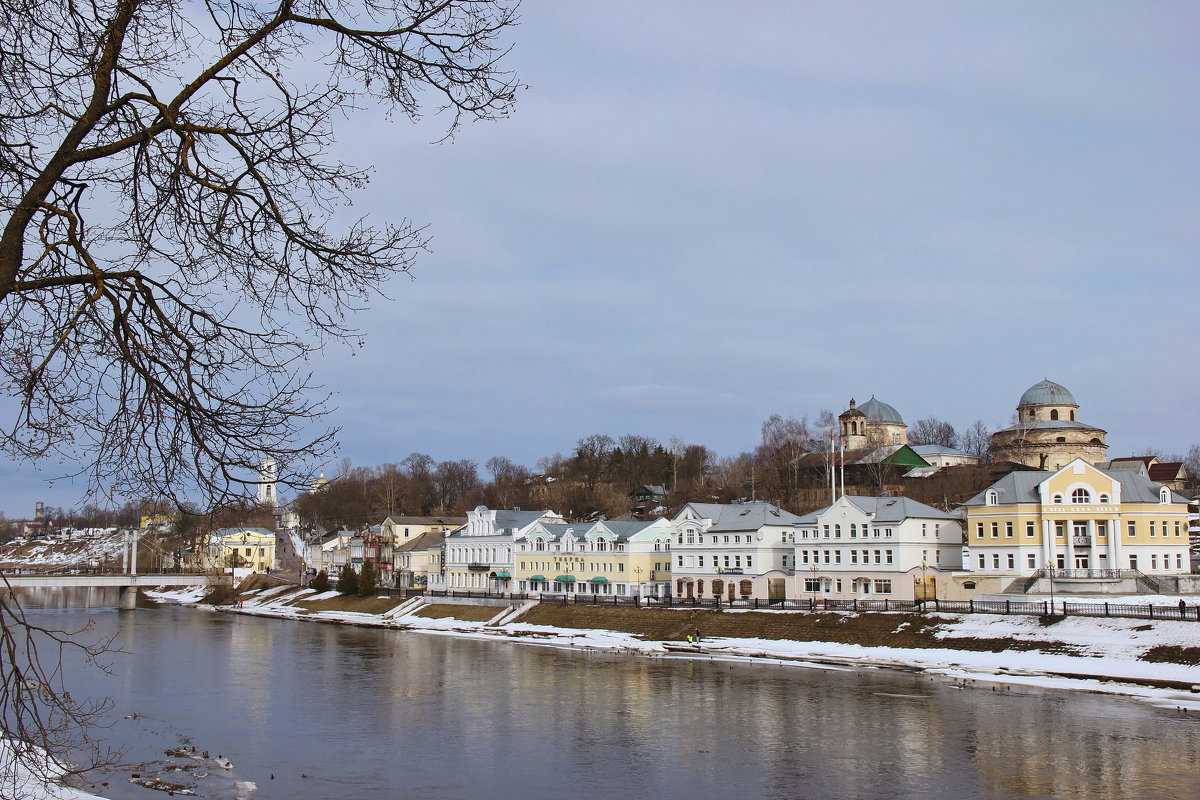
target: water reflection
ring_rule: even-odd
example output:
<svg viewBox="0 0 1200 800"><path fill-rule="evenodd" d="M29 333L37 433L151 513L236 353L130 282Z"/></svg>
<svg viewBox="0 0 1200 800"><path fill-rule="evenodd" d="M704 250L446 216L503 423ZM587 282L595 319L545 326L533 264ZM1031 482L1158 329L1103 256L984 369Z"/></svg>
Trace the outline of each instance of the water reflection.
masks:
<svg viewBox="0 0 1200 800"><path fill-rule="evenodd" d="M257 781L261 798L321 798L364 790L427 798L561 798L573 795L772 798L1009 797L1168 798L1194 796L1200 728L1196 721L1130 701L1082 694L961 688L922 675L644 659L378 630L257 619L169 608L130 613L94 612L101 629L114 629L126 651L112 680L86 678L95 693L115 696L118 716L135 709L148 717L136 725L125 720L119 731L140 759L156 755L180 736L234 759L239 778Z"/></svg>

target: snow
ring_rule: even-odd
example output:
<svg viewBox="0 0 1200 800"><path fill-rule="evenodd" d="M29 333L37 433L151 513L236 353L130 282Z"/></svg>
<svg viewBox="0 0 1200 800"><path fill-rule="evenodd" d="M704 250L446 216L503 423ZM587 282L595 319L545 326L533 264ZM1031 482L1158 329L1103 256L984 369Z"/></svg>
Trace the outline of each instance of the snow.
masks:
<svg viewBox="0 0 1200 800"><path fill-rule="evenodd" d="M545 647L624 652L650 657L748 661L823 669L894 668L923 671L963 684L1011 684L1124 695L1165 707L1200 710L1200 693L1139 685L1138 681L1172 682L1200 687L1200 666L1140 661L1137 656L1158 645L1200 647L1200 623L1179 621L1068 617L1046 626L1037 617L976 614L929 613L939 624L938 637L948 643L946 648L913 649L866 646L828 642L709 637L698 646L643 640L639 635L603 630L559 628L515 622L497 626L451 618L434 619L407 614L392 618L359 612L327 611L308 613L286 603L310 589L251 598L235 613L399 629L426 634L506 641ZM1008 639L1066 645L1070 653L1011 650L992 652L951 649L955 639ZM337 595L335 591L312 595L313 600Z"/></svg>
<svg viewBox="0 0 1200 800"><path fill-rule="evenodd" d="M20 800L104 800L98 796L56 783L44 783L27 769L25 765L16 760L10 741L0 736L0 793L0 797L22 798ZM52 771L60 777L65 771L60 768Z"/></svg>

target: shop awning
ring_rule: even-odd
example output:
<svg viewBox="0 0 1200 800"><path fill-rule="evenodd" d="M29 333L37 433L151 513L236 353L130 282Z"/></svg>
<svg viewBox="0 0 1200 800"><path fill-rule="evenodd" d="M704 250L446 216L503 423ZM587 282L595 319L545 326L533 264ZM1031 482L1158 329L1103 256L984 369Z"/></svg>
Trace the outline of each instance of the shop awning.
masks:
<svg viewBox="0 0 1200 800"><path fill-rule="evenodd" d="M557 582L575 582L576 580L575 576L571 575L561 575L557 576L553 579Z"/></svg>
<svg viewBox="0 0 1200 800"><path fill-rule="evenodd" d="M606 577L598 576L590 579L590 582L595 583L607 583L608 579Z"/></svg>
<svg viewBox="0 0 1200 800"><path fill-rule="evenodd" d="M543 575L534 575L529 578L529 580L534 581L547 581L546 577Z"/></svg>
<svg viewBox="0 0 1200 800"><path fill-rule="evenodd" d="M496 578L507 579L511 578L510 572L506 570L502 571L496 571L491 574L491 577Z"/></svg>

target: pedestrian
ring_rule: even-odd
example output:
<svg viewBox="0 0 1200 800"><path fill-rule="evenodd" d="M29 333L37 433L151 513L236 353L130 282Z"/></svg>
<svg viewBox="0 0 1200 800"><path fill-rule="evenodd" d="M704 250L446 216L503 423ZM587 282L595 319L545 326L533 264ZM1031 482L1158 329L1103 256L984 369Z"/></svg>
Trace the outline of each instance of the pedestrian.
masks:
<svg viewBox="0 0 1200 800"><path fill-rule="evenodd" d="M1179 608L1181 616L1182 617L1186 615L1186 605L1185 600L1181 598L1179 602Z"/></svg>
<svg viewBox="0 0 1200 800"><path fill-rule="evenodd" d="M701 635L699 630L698 628L695 632L695 640L698 644L701 640Z"/></svg>

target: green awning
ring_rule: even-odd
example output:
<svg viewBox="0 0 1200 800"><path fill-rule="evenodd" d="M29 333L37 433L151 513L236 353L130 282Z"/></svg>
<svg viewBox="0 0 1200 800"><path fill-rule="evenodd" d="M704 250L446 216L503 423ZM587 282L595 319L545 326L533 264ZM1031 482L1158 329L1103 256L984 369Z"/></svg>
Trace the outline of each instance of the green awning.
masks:
<svg viewBox="0 0 1200 800"><path fill-rule="evenodd" d="M553 579L557 582L575 582L576 580L575 576L571 575L561 575L557 576Z"/></svg>
<svg viewBox="0 0 1200 800"><path fill-rule="evenodd" d="M505 570L503 571L497 571L492 573L491 577L505 579L511 578L509 571Z"/></svg>
<svg viewBox="0 0 1200 800"><path fill-rule="evenodd" d="M606 577L598 576L590 579L590 582L597 583L607 583L608 579Z"/></svg>
<svg viewBox="0 0 1200 800"><path fill-rule="evenodd" d="M547 581L546 577L543 575L534 575L529 578L529 580L534 581Z"/></svg>

